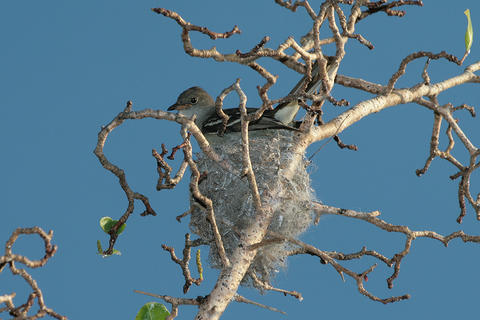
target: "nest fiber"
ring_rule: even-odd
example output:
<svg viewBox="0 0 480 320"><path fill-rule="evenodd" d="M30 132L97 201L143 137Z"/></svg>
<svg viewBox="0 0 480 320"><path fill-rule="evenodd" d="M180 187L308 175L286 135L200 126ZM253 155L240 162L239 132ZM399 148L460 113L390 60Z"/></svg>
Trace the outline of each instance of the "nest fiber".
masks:
<svg viewBox="0 0 480 320"><path fill-rule="evenodd" d="M250 156L263 204L273 208L274 214L268 229L288 237L297 237L311 225L313 220L311 205L314 195L310 185L310 179L306 170L307 164L303 154L294 154L292 150L295 132L284 130L264 130L250 132ZM221 168L216 162L208 158L203 154L198 154L197 164L200 172L207 171L207 177L198 184L201 192L213 201L216 219L227 255L230 256L239 243L239 230L243 230L249 226L255 218L256 213L247 177L242 178ZM241 284L259 287L252 279L251 272L261 280L269 284L273 277L286 263L286 258L292 247L285 242L266 245L260 248L244 279ZM220 137L212 135L208 137L211 145L220 156L239 172L242 172L242 152L241 137L239 133L230 133ZM194 205L190 223L191 231L210 244L209 260L214 268L222 268L222 263L217 251L206 212Z"/></svg>

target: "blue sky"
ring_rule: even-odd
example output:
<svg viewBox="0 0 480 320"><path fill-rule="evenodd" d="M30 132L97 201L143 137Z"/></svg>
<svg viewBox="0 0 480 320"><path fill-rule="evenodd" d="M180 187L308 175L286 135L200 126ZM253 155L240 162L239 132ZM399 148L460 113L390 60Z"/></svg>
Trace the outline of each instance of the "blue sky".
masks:
<svg viewBox="0 0 480 320"><path fill-rule="evenodd" d="M93 153L98 131L123 109L127 100L133 100L134 109L155 108L166 109L185 88L199 84L214 96L239 78L253 108L259 103L255 87L264 81L247 67L189 57L184 53L180 38L181 30L175 22L153 13L150 8L163 6L178 12L188 21L223 33L238 24L242 34L214 42L198 34L191 36L196 47L247 51L266 35L272 37L269 46L274 47L291 35L298 39L309 29L309 19L303 10L292 13L267 0L250 5L240 1L176 2L111 0L73 2L4 1L0 3L0 95L2 103L0 122L1 145L0 192L2 199L0 241L4 242L16 227L40 226L46 230L54 230L54 242L60 249L44 268L30 271L44 292L46 305L71 319L133 319L138 309L152 298L133 293L134 289L182 297L183 280L179 269L160 247L164 243L182 251L184 234L188 231L187 220L180 225L174 218L188 208L186 179L174 190L155 192L156 167L150 151L164 143L171 148L180 142L178 125L164 121L143 120L125 123L110 136L104 151L111 161L125 169L131 187L149 197L158 217L139 217L143 209L139 203L116 246L123 256L103 259L96 254L96 239L107 245L107 236L99 229L98 220L103 216L119 217L126 208L126 200L114 176L102 168ZM461 229L471 234L479 234L479 223L470 207L461 227L455 221L459 212L456 195L457 183L447 177L457 171L445 161L435 160L427 174L419 179L414 170L422 167L427 156L433 116L430 111L411 104L392 108L366 118L341 134L342 141L359 146L358 152L340 150L331 142L315 156L312 171L313 186L319 200L330 205L358 210L380 210L387 221L408 226L416 230L431 229L445 234ZM303 302L275 293L261 295L248 288L239 292L248 298L282 309L289 314L284 319L359 317L401 319L426 316L433 318L461 317L477 312L478 274L480 246L455 240L446 248L432 240L417 240L411 253L403 262L400 275L392 290L387 289L385 280L393 271L381 265L370 275L366 288L381 297L411 293L410 300L384 306L359 295L351 278L344 283L332 268L310 257L294 257L275 281L276 286L302 292ZM464 51L465 9L470 7L475 30L479 30L480 3L472 1L425 1L424 7L409 7L404 18L388 17L381 13L359 23L356 29L376 46L372 51L350 40L340 73L384 84L395 71L403 57L417 50L438 52L444 50L462 57ZM390 256L403 247L403 236L379 231L364 223L325 216L318 226L310 229L301 239L325 250L355 252L364 245ZM279 315L253 306L231 303L224 315L224 319L279 319ZM440 103L479 105L478 85L468 84L439 96ZM276 63L262 60L263 64L281 77L269 96L277 98L287 93L300 77ZM19 305L28 293L25 283L5 270L0 276L0 294L16 292ZM429 70L433 82L461 73L464 68L435 60ZM41 257L41 243L35 238L21 238L13 251L35 258ZM479 120L459 111L456 115L474 143L480 143ZM419 81L424 61L411 64L397 86L409 86ZM201 287L192 287L187 298L209 293L219 272L206 268L206 280ZM333 90L334 97L348 99L352 105L370 96L338 87ZM360 272L376 261L364 259L344 264ZM478 61L480 49L477 40L465 65ZM182 306L180 319L191 319L197 309ZM338 107L326 106L327 119L339 113ZM466 153L457 142L456 156L465 161ZM478 192L479 173L473 175L472 188ZM234 107L238 100L232 95L225 102ZM320 143L309 148L312 153Z"/></svg>

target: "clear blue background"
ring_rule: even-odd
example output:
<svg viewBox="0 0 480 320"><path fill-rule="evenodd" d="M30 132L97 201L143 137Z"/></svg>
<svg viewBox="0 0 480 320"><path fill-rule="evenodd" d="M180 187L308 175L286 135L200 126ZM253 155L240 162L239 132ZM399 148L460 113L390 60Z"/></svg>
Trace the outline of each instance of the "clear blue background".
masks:
<svg viewBox="0 0 480 320"><path fill-rule="evenodd" d="M0 134L1 138L0 193L0 239L3 243L16 227L40 226L46 230L53 229L58 252L45 267L30 271L44 292L46 305L71 319L133 319L138 309L152 298L134 293L134 289L182 297L183 278L180 269L161 248L162 243L175 247L180 256L188 218L180 225L174 218L188 208L186 178L175 190L155 192L156 166L150 151L164 143L170 148L179 143L178 125L164 121L143 120L127 122L111 134L105 148L107 158L125 169L131 188L149 197L158 216L140 217L142 203L136 203L136 209L116 246L124 254L105 259L96 254L96 239L107 245L107 236L99 229L98 220L103 216L120 217L128 204L115 176L103 169L93 154L98 131L123 109L127 100L133 100L134 109L155 108L166 109L187 86L199 85L215 95L240 77L251 107L259 104L255 86L265 82L248 67L188 57L183 51L179 26L173 21L150 11L152 7L163 6L177 11L188 21L223 33L238 24L242 34L214 42L199 34L192 34L193 42L199 49L214 46L225 52L247 51L267 34L273 40L267 45L275 47L291 34L298 40L312 24L302 7L294 14L269 1L254 2L236 1L16 1L0 2ZM433 114L421 107L409 104L398 106L368 117L340 134L343 142L357 144L359 152L340 150L332 141L315 156L312 172L313 185L319 199L330 205L359 210L381 210L383 218L392 223L407 225L415 230L432 229L445 234L461 229L479 235L479 225L470 206L462 226L454 222L459 212L457 197L458 182L447 178L457 170L444 161L435 160L427 174L419 179L414 170L422 167L428 154ZM286 317L249 305L231 303L224 315L225 319L275 319L354 318L388 319L465 317L478 312L480 246L455 240L445 249L441 243L426 239L416 240L410 255L404 259L400 275L392 290L387 289L385 280L393 271L382 264L372 273L366 288L381 297L411 293L411 300L387 305L373 302L358 293L350 277L344 283L332 268L311 257L294 257L276 280L276 286L302 292L304 302L276 293L262 295L248 288L239 291L248 298L282 309L288 313ZM425 1L425 7L406 7L407 15L402 19L379 13L359 23L356 29L376 46L372 52L351 39L340 73L384 84L396 70L402 58L416 50L447 51L461 57L464 51L465 9L471 8L475 30L480 30L480 3L472 1ZM326 216L301 238L323 249L353 252L365 246L390 256L403 248L403 236L380 231L362 222ZM480 105L479 84L467 84L439 96L440 103ZM261 60L280 79L269 95L276 99L287 93L301 76L275 62ZM22 304L28 291L24 281L6 270L0 276L0 294L17 292L16 304ZM433 82L462 73L463 67L435 60L429 70ZM35 237L19 239L13 251L34 258L42 257L42 243ZM479 122L462 111L455 114L474 143L480 144ZM205 281L201 287L192 287L187 297L203 296L213 287L218 271L205 268ZM398 86L409 86L421 80L422 61L410 64ZM333 92L336 98L347 98L352 105L370 96L338 87ZM343 264L360 272L377 261L367 258ZM476 40L465 65L478 61L480 48ZM191 319L196 311L195 307L181 307L179 319ZM464 161L467 155L457 140L455 155ZM327 119L335 116L341 109L326 105ZM476 172L471 183L473 191L479 192L479 176ZM233 108L238 100L233 94L227 101ZM308 152L312 152L322 143L316 143ZM320 1L311 0L317 10ZM442 132L442 147L447 140Z"/></svg>

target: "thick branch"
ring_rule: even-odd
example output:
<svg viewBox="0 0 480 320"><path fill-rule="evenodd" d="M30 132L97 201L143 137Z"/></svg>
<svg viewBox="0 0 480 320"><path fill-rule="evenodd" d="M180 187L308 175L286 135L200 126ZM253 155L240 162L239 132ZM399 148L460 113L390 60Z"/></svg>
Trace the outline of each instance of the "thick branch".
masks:
<svg viewBox="0 0 480 320"><path fill-rule="evenodd" d="M305 140L309 144L330 137L341 132L356 122L371 114L378 112L389 107L412 102L424 96L433 96L455 86L468 82L475 77L474 72L480 69L480 61L468 67L461 75L454 77L432 85L423 85L415 88L407 89L398 89L387 95L379 96L362 102L353 107L322 126L312 128Z"/></svg>
<svg viewBox="0 0 480 320"><path fill-rule="evenodd" d="M238 81L231 87L236 90L240 100L240 110L242 114L241 124L242 122L243 174L247 176L252 194L256 214L248 227L239 232L240 239L240 244L230 257L231 267L224 266L214 288L211 292L206 301L200 307L195 319L209 319L213 320L218 319L235 295L239 285L256 255L257 250L248 250L249 245L260 241L264 237L271 218L273 214L273 210L270 207L262 205L250 159L248 145L248 122L246 110L246 97L241 89Z"/></svg>

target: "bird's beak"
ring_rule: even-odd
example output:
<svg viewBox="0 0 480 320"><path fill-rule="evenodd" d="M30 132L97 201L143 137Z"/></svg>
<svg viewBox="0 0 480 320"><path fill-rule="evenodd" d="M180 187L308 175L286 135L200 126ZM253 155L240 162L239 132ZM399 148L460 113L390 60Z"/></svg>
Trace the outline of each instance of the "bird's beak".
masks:
<svg viewBox="0 0 480 320"><path fill-rule="evenodd" d="M166 110L168 111L179 110L183 110L188 108L192 105L188 104L182 104L176 103L172 105Z"/></svg>

